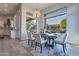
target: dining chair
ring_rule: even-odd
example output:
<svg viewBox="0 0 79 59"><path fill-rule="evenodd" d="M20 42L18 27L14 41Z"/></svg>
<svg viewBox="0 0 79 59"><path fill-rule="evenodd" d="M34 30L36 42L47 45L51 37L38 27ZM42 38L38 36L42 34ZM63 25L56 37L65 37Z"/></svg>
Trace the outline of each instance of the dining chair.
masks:
<svg viewBox="0 0 79 59"><path fill-rule="evenodd" d="M35 51L38 45L41 49L40 52L41 54L42 52L42 45L48 42L46 41L48 40L43 39L45 38L42 38L40 33L36 33L34 34L35 40Z"/></svg>
<svg viewBox="0 0 79 59"><path fill-rule="evenodd" d="M66 53L65 50L67 50L66 43L66 41L68 37L69 33L68 32L64 33L63 37L64 35L63 39L55 39L54 41L55 45L58 44L62 45L64 54Z"/></svg>
<svg viewBox="0 0 79 59"><path fill-rule="evenodd" d="M31 48L33 46L33 42L36 40L32 37L32 35L30 31L27 31L28 41L28 45L31 44Z"/></svg>

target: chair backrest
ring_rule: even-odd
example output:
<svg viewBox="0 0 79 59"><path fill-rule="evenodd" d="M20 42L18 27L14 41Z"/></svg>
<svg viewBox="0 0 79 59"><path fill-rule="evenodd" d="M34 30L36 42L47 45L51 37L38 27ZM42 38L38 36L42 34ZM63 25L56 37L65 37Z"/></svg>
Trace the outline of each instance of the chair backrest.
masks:
<svg viewBox="0 0 79 59"><path fill-rule="evenodd" d="M27 31L28 40L29 38L31 40L32 39L31 34L31 32L29 31Z"/></svg>
<svg viewBox="0 0 79 59"><path fill-rule="evenodd" d="M35 41L35 42L40 43L41 43L41 35L39 33L34 33Z"/></svg>
<svg viewBox="0 0 79 59"><path fill-rule="evenodd" d="M63 42L65 42L67 40L69 33L70 32L66 32L64 37Z"/></svg>

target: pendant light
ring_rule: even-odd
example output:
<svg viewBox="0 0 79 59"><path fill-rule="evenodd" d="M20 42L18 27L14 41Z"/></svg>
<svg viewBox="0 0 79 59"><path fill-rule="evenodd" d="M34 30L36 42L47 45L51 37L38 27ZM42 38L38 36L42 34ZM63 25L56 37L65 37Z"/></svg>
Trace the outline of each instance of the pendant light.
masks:
<svg viewBox="0 0 79 59"><path fill-rule="evenodd" d="M41 14L39 10L38 9L38 3L36 3L36 9L33 14L33 17L37 19L38 18L42 15Z"/></svg>

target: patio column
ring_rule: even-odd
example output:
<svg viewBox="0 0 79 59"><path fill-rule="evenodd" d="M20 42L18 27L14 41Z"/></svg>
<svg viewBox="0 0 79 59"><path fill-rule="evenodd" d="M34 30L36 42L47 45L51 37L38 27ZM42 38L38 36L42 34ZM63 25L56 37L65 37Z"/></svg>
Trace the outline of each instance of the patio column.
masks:
<svg viewBox="0 0 79 59"><path fill-rule="evenodd" d="M67 7L67 21L68 19L67 24L67 30L69 33L68 41L72 42L76 44L78 43L79 45L79 4L69 4Z"/></svg>

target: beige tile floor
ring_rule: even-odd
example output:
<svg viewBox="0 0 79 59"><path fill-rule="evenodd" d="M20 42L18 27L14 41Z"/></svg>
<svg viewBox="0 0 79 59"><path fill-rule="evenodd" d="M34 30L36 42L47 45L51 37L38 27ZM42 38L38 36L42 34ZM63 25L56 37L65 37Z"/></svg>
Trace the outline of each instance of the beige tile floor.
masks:
<svg viewBox="0 0 79 59"><path fill-rule="evenodd" d="M17 40L15 41L11 39L0 39L0 56L31 56L32 55L30 50L27 50L20 46L22 45L18 44L21 42Z"/></svg>

